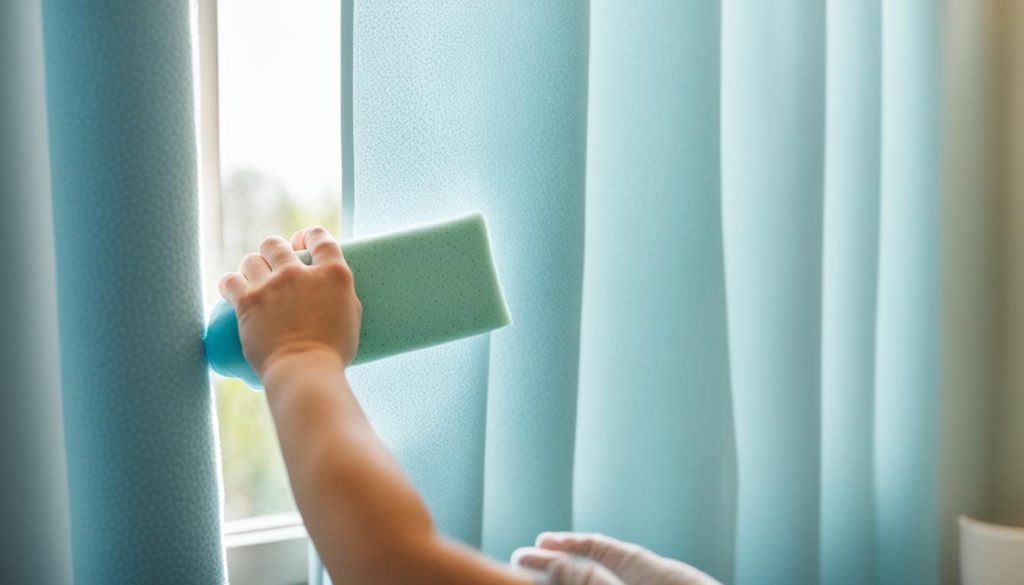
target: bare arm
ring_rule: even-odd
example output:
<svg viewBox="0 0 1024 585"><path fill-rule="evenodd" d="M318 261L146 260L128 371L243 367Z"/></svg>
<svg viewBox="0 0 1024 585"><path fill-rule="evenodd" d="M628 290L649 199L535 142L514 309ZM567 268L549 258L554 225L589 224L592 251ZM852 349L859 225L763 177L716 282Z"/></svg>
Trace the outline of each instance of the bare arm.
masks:
<svg viewBox="0 0 1024 585"><path fill-rule="evenodd" d="M357 351L361 307L354 290L352 276L333 238L320 227L296 233L290 245L281 238L269 238L260 247L260 254L247 255L238 272L224 275L220 290L236 309L243 348L247 359L263 380L295 498L308 530L335 583L469 584L526 585L531 580L439 536L421 498L370 426L348 384L344 370ZM296 259L293 250L309 247L314 265L306 267Z"/></svg>

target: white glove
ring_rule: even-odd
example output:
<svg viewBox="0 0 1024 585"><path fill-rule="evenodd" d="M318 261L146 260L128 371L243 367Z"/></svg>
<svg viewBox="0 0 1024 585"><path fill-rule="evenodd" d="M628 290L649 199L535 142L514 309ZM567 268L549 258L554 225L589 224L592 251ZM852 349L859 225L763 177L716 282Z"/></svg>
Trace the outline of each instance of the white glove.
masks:
<svg viewBox="0 0 1024 585"><path fill-rule="evenodd" d="M512 565L544 572L548 585L720 585L718 581L694 567L678 561L662 557L640 546L620 541L600 534L563 532L559 533L541 533L536 540L536 546L520 548L512 554Z"/></svg>

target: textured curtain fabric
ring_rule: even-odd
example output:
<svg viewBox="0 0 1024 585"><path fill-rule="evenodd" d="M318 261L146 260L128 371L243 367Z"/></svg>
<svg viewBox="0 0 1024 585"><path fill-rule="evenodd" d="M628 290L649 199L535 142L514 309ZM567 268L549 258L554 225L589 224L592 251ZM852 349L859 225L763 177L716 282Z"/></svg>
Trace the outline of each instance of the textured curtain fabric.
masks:
<svg viewBox="0 0 1024 585"><path fill-rule="evenodd" d="M54 0L43 3L61 366L74 576L76 583L215 583L224 582L219 479L211 395L201 341L204 319L200 285L196 153L189 2L112 2L108 0Z"/></svg>
<svg viewBox="0 0 1024 585"><path fill-rule="evenodd" d="M478 209L485 213L514 324L502 331L352 370L353 384L372 421L425 497L442 531L501 559L543 530L599 530L694 564L726 582L751 585L957 582L955 517L964 512L997 522L1022 523L1024 347L1024 167L1017 162L1024 147L1024 7L1010 0L923 0L491 1L343 0L344 234L364 235ZM0 432L4 479L0 581L216 583L225 581L213 412L203 357L190 9L188 1L44 0L0 7L0 243L17 258L5 260L0 315L5 412Z"/></svg>
<svg viewBox="0 0 1024 585"><path fill-rule="evenodd" d="M591 2L591 27L586 217L586 250L576 446L573 527L583 530L598 530L646 545L665 554L683 555L728 583L732 581L736 501L736 456L730 383L720 197L720 8L716 2L666 2L638 7L629 2Z"/></svg>
<svg viewBox="0 0 1024 585"><path fill-rule="evenodd" d="M355 373L356 385L374 421L425 494L443 529L501 559L543 530L577 529L609 532L703 567L727 583L924 583L938 580L938 275L940 14L936 1L894 3L820 0L626 3L598 0L587 3L453 3L436 6L397 0L355 0L352 30L352 140L356 234L364 234L477 208L486 212L514 323L503 332L406 357Z"/></svg>
<svg viewBox="0 0 1024 585"><path fill-rule="evenodd" d="M362 235L476 209L484 212L496 245L494 251L509 305L515 306L514 325L494 335L440 347L353 371L353 382L368 413L431 504L442 528L501 557L549 526L571 526L573 457L582 262L588 23L587 2L425 3L414 1L354 3L353 112L355 234Z"/></svg>

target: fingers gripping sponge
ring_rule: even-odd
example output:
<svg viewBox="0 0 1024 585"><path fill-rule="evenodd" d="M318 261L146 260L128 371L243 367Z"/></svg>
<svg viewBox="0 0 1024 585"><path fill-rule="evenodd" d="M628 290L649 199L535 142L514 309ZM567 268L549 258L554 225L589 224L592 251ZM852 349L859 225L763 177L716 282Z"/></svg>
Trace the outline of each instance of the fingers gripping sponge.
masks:
<svg viewBox="0 0 1024 585"><path fill-rule="evenodd" d="M353 365L482 333L507 325L510 321L491 255L484 219L480 213L442 222L345 243L343 247L345 257L353 272L356 291L363 305L360 344ZM235 312L229 304L221 299L213 309L204 339L207 358L212 368L221 375L240 378L253 388L261 388L261 382L243 357ZM311 262L309 252L301 251L298 256L306 265Z"/></svg>

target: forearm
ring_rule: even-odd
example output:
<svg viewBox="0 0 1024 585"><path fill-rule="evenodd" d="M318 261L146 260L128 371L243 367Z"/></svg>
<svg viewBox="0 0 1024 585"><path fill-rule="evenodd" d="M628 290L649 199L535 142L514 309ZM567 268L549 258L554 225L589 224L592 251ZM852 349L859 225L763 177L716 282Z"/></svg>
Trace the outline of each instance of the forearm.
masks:
<svg viewBox="0 0 1024 585"><path fill-rule="evenodd" d="M436 534L425 505L390 453L376 436L349 387L340 361L328 353L309 352L283 358L268 368L263 379L296 500L311 535L329 571L338 582L367 583L469 583L522 584L521 578L476 554L445 541Z"/></svg>
<svg viewBox="0 0 1024 585"><path fill-rule="evenodd" d="M378 556L399 543L430 537L433 528L426 508L393 459L376 436L350 390L340 360L327 353L308 352L285 357L267 369L263 381L296 501L312 537L321 550L344 551L343 562L331 567L329 558L324 558L333 574L360 576L355 582L365 582L367 565L373 566Z"/></svg>

